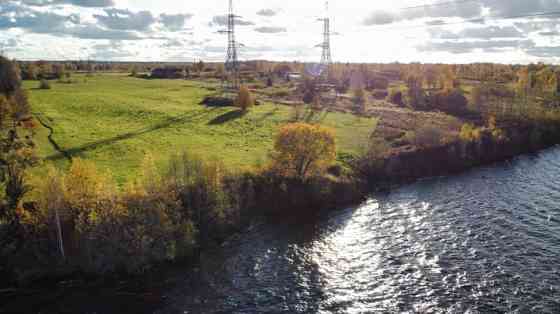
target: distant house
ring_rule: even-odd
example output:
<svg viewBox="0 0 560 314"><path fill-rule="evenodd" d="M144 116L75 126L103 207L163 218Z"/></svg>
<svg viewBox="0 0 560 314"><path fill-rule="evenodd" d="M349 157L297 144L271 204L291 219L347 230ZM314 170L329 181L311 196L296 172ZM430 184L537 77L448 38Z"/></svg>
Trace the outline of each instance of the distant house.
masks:
<svg viewBox="0 0 560 314"><path fill-rule="evenodd" d="M161 68L156 68L151 71L151 78L164 79L180 79L185 78L185 72L183 68L175 67L159 67Z"/></svg>
<svg viewBox="0 0 560 314"><path fill-rule="evenodd" d="M298 72L289 72L285 74L286 80L292 81L293 80L300 80L302 78L302 74Z"/></svg>

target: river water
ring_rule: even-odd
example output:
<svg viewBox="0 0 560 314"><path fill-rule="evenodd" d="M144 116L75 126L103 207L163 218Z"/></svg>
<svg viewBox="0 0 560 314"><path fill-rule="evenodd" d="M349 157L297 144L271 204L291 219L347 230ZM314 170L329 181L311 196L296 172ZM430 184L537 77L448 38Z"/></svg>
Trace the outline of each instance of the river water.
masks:
<svg viewBox="0 0 560 314"><path fill-rule="evenodd" d="M469 171L461 175L423 180L396 190L388 194L374 197L361 206L327 213L312 221L297 221L278 223L261 223L229 241L221 249L205 254L199 271L182 273L172 288L164 288L158 301L150 303L145 297L128 299L111 292L104 294L82 293L79 299L64 292L34 308L36 313L342 313L560 313L560 148L556 147L531 156L522 156L511 161Z"/></svg>
<svg viewBox="0 0 560 314"><path fill-rule="evenodd" d="M215 293L200 300L186 297L191 291L178 289L170 295L170 303L159 312L180 313L216 312L231 313L554 313L560 313L560 148L552 148L536 155L520 157L512 161L470 171L457 176L424 180L372 199L362 206L329 213L313 223L308 222L260 225L226 244L223 251L207 257L207 265L203 265L204 279Z"/></svg>

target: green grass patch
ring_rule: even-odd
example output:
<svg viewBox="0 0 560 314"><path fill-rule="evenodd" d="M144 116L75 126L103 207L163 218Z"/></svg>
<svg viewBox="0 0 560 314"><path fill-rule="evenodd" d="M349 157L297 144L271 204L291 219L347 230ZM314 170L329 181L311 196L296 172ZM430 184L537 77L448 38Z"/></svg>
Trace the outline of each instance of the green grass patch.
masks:
<svg viewBox="0 0 560 314"><path fill-rule="evenodd" d="M179 80L147 80L112 74L88 77L76 75L74 84L64 84L53 82L50 90L37 90L38 82L25 82L25 87L29 90L33 111L41 115L42 119L54 129L53 138L61 148L76 157L92 160L101 168L110 169L120 184L137 175L140 165L145 154L150 152L164 161L174 152L187 150L206 158L221 159L228 167L239 167L252 166L258 162L265 162L272 147L273 137L279 127L290 120L292 109L283 105L265 104L252 108L247 114L242 114L235 108L208 108L199 104L204 97L212 93L203 82ZM359 118L350 114L327 113L322 121L324 125L335 128L339 151L350 154L360 151L367 143L368 138L376 124L376 119ZM48 163L54 163L61 168L69 163L64 156L55 151L48 139L49 130L40 127L37 132L38 154ZM34 171L40 173L44 166Z"/></svg>

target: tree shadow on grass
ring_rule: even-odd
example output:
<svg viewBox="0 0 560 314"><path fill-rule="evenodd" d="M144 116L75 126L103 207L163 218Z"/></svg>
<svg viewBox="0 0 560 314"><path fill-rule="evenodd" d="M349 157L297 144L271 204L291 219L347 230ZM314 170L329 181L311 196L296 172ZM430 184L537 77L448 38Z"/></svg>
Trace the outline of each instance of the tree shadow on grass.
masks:
<svg viewBox="0 0 560 314"><path fill-rule="evenodd" d="M247 111L237 110L233 110L235 111L230 111L217 117L209 122L208 125L218 125L223 124L242 117L246 115Z"/></svg>
<svg viewBox="0 0 560 314"><path fill-rule="evenodd" d="M120 141L130 139L141 135L171 127L175 125L192 122L198 119L202 119L211 114L211 111L205 111L197 113L189 113L169 118L151 126L125 133L109 138L89 143L79 146L63 150L59 153L47 157L46 160L53 161L75 156L85 152L94 150L104 146L110 145Z"/></svg>

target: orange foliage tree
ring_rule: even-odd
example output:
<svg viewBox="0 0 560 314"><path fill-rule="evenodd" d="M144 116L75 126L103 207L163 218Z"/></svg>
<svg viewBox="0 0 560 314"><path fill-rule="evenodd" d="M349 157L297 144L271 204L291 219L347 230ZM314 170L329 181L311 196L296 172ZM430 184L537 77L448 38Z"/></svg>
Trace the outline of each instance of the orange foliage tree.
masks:
<svg viewBox="0 0 560 314"><path fill-rule="evenodd" d="M243 111L247 111L249 108L253 106L255 102L254 99L249 90L246 86L241 86L237 97L235 101L235 105L242 109Z"/></svg>
<svg viewBox="0 0 560 314"><path fill-rule="evenodd" d="M303 123L292 123L281 128L275 139L274 150L272 155L273 163L273 169L282 175L304 179L311 175L316 175L322 173L329 165L333 163L336 157L336 148L335 137L333 131L322 126Z"/></svg>

